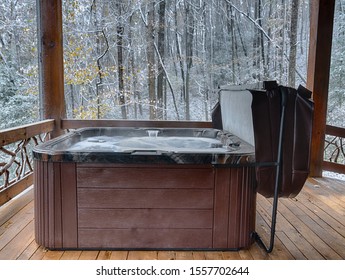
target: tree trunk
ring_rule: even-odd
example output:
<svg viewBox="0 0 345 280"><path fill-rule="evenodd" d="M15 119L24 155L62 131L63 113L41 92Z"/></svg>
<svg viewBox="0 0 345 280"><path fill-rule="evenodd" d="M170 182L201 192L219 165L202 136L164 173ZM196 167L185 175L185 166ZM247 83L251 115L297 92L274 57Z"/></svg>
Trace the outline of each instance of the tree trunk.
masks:
<svg viewBox="0 0 345 280"><path fill-rule="evenodd" d="M155 1L152 1L148 12L147 31L147 50L148 72L148 83L149 101L149 105L150 119L156 119L156 94L155 90L156 86L155 59L154 51L155 53L154 44L154 17Z"/></svg>
<svg viewBox="0 0 345 280"><path fill-rule="evenodd" d="M100 8L97 1L95 0L94 0L91 7L91 12L92 12L94 28L97 30L96 41L96 55L98 56L96 61L97 65L97 71L98 79L96 83L96 108L97 116L96 114L97 119L101 119L101 103L103 87L103 70L101 60L102 56L103 57L101 53L102 49L102 34L98 31L101 27L101 25L99 17L100 12L99 11Z"/></svg>
<svg viewBox="0 0 345 280"><path fill-rule="evenodd" d="M194 20L193 15L191 11L191 7L189 3L185 1L186 22L185 27L185 37L186 41L185 45L186 51L186 76L185 83L186 81L185 92L185 118L186 120L190 120L190 89L189 91L190 85L190 73L193 63L193 49L194 27Z"/></svg>
<svg viewBox="0 0 345 280"><path fill-rule="evenodd" d="M177 59L179 62L180 66L180 70L182 82L182 98L184 101L186 92L185 85L185 75L184 66L181 53L180 39L179 38L178 25L177 12L178 14L177 8L178 2L179 1L175 0L175 11L174 15L175 23L175 37L176 45Z"/></svg>
<svg viewBox="0 0 345 280"><path fill-rule="evenodd" d="M298 14L299 0L292 0L291 5L291 10L290 14L291 14L290 35L290 49L289 56L288 77L288 85L292 87L295 87L295 80L296 74L295 76L296 63L297 41L297 32L298 18Z"/></svg>
<svg viewBox="0 0 345 280"><path fill-rule="evenodd" d="M227 24L227 29L229 36L230 34L231 54L231 63L232 69L231 73L232 77L232 83L236 83L236 68L235 64L236 56L235 54L237 46L235 46L236 42L235 41L235 31L233 15L232 8L230 4L228 3L226 3L227 13L227 19L228 17Z"/></svg>
<svg viewBox="0 0 345 280"><path fill-rule="evenodd" d="M124 28L123 23L121 18L122 14L122 12L121 1L117 0L116 4L116 8L118 17L116 32L117 56L118 79L119 99L119 104L121 107L121 111L122 119L127 119L126 100L125 92L124 77L124 71L123 50L123 40Z"/></svg>
<svg viewBox="0 0 345 280"><path fill-rule="evenodd" d="M283 28L280 28L280 33L279 31L280 39L280 43L281 41L280 47L278 51L278 61L279 73L279 81L280 83L284 83L283 79L284 75L284 62L283 64L284 59L285 41L285 32L284 32L286 24L286 4L284 0L281 0L281 7L282 5L281 12L281 17L283 20Z"/></svg>
<svg viewBox="0 0 345 280"><path fill-rule="evenodd" d="M261 78L260 59L260 32L257 27L254 27L253 40L253 78L257 80L260 80ZM256 21L259 17L259 0L255 0L254 7L254 17L253 17Z"/></svg>
<svg viewBox="0 0 345 280"><path fill-rule="evenodd" d="M271 48L272 44L271 40L268 40L266 54L266 63L268 71L272 70L271 69ZM273 1L270 1L269 8L268 18L270 19L272 17L273 7ZM267 33L270 38L272 37L272 28L270 24L269 25Z"/></svg>
<svg viewBox="0 0 345 280"><path fill-rule="evenodd" d="M157 90L157 119L163 119L164 102L165 84L165 74L162 63L164 63L165 53L165 11L166 1L164 0L160 2L159 7L159 16L158 39L158 51L162 61L163 62L158 64Z"/></svg>
<svg viewBox="0 0 345 280"><path fill-rule="evenodd" d="M124 73L123 52L123 39L124 27L119 24L117 27L117 45L118 65L118 73L119 93L119 98L121 109L122 118L127 120L126 103L126 97L124 87Z"/></svg>

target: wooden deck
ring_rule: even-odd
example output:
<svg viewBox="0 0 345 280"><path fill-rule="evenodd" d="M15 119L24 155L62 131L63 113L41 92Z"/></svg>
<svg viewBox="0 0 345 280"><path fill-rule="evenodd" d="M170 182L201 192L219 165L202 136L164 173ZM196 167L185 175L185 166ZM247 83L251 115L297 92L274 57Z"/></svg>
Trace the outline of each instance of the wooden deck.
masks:
<svg viewBox="0 0 345 280"><path fill-rule="evenodd" d="M281 260L292 259L314 259L321 260L325 259L340 260L345 259L345 182L327 178L309 178L302 191L295 199L279 199L278 211L276 241L272 254L268 254L255 243L250 249L235 252L207 251L50 251L37 245L34 239L34 215L33 188L27 191L18 198L12 200L0 208L0 259L5 260L54 260L58 259L65 260L73 260L77 259L90 260L99 259L103 260L110 259L125 260L154 259L169 260L174 259L199 259L213 260L220 259L250 259L277 259ZM271 201L258 195L257 218L257 231L266 242L269 229L267 224L271 213Z"/></svg>

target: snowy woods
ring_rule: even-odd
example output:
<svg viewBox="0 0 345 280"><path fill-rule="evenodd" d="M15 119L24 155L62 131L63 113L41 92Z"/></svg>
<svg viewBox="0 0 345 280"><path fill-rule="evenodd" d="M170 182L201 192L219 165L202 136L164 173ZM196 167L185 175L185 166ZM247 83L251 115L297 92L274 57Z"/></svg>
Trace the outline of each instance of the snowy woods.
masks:
<svg viewBox="0 0 345 280"><path fill-rule="evenodd" d="M276 80L281 84L295 87L299 84L305 84L307 64L309 28L309 0L257 0L253 1L233 0L68 0L63 0L64 33L65 97L68 118L85 118L195 120L210 120L210 113L218 97L217 92L218 85L251 83L264 80ZM38 120L37 32L35 0L2 0L0 4L0 107L1 128L13 126ZM329 106L332 116L328 120L336 122L337 118L332 114L341 112L344 99L344 76L345 0L338 0L336 4L336 14L330 98Z"/></svg>

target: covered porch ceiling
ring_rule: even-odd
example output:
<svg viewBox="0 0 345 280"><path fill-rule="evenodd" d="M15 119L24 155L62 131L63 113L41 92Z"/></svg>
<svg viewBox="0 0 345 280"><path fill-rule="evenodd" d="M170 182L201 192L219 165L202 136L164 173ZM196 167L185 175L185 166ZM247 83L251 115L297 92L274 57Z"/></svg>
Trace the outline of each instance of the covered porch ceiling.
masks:
<svg viewBox="0 0 345 280"><path fill-rule="evenodd" d="M307 78L307 88L313 92L313 98L315 105L315 109L313 125L312 148L311 155L310 176L322 176L322 168L324 148L324 143L326 131L326 120L331 54L334 14L335 0L316 0L310 2L311 11L310 16L310 39ZM63 36L62 25L62 6L63 0L37 0L39 53L40 85L40 93L41 119L55 119L55 128L52 135L57 136L63 133L62 121L65 119L64 84L63 45L62 40Z"/></svg>

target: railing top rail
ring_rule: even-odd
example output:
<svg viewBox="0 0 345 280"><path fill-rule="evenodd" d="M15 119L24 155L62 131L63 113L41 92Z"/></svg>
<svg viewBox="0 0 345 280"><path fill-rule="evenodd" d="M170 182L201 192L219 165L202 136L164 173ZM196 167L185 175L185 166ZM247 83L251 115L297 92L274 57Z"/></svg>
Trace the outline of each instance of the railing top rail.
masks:
<svg viewBox="0 0 345 280"><path fill-rule="evenodd" d="M329 135L337 136L343 138L345 138L345 128L339 127L328 125L326 125L326 134Z"/></svg>
<svg viewBox="0 0 345 280"><path fill-rule="evenodd" d="M52 131L54 129L55 121L52 119L49 119L45 120L17 127L0 130L0 147L3 146L22 140L44 133Z"/></svg>

